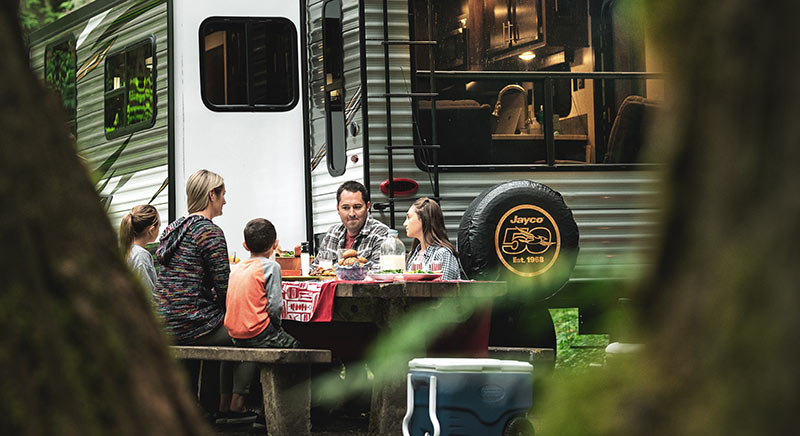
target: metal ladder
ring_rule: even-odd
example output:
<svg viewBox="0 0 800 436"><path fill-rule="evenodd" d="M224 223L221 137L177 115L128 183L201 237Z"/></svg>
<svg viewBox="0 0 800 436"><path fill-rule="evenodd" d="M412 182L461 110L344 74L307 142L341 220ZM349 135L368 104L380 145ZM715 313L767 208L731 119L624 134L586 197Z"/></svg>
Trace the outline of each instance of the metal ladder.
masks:
<svg viewBox="0 0 800 436"><path fill-rule="evenodd" d="M381 96L375 96L385 99L386 109L386 125L387 129L386 144L389 179L388 187L389 191L388 206L390 213L390 227L395 229L395 208L393 151L404 149L419 149L432 151L432 165L428 165L428 171L433 173L433 196L435 200L439 201L439 176L438 153L439 148L436 130L436 96L437 98L435 75L430 73L429 92L404 92L398 93L391 90L391 77L389 53L390 46L424 46L429 48L429 66L431 71L435 71L435 56L433 48L437 47L437 42L432 39L433 31L433 10L432 0L427 0L428 26L427 30L429 40L389 40L388 0L383 0L383 39L381 43L384 50L384 67L385 93ZM416 144L408 146L394 146L392 139L392 125L391 102L393 98L428 98L431 102L431 144ZM375 204L376 209L381 210L385 209L386 204ZM414 65L415 50L411 50L412 66ZM410 27L409 34L413 35L413 27ZM415 83L412 77L411 84ZM416 133L412 137L416 138Z"/></svg>

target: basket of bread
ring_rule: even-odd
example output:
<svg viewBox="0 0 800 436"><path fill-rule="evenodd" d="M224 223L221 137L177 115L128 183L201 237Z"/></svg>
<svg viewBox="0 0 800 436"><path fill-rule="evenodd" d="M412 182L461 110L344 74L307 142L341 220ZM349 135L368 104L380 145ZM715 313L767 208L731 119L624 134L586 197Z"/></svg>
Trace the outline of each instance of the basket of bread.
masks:
<svg viewBox="0 0 800 436"><path fill-rule="evenodd" d="M368 266L369 262L365 257L359 257L357 251L352 249L350 249L343 252L337 264L334 265L334 266L338 280L358 281L363 280L366 276L369 270Z"/></svg>

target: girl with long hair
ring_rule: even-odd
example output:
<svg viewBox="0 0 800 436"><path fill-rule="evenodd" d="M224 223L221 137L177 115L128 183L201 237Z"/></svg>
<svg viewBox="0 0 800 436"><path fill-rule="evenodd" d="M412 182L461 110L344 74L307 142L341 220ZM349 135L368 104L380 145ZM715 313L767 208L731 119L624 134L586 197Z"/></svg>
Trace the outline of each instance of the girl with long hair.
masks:
<svg viewBox="0 0 800 436"><path fill-rule="evenodd" d="M407 236L414 239L411 247L411 251L407 259L407 269L411 269L412 264L421 264L421 269L430 271L441 263L442 280L456 280L461 279L461 269L456 254L455 248L448 238L444 223L443 213L438 203L427 197L422 197L413 203L408 211L406 219L403 224L406 230Z"/></svg>
<svg viewBox="0 0 800 436"><path fill-rule="evenodd" d="M161 223L159 214L156 208L150 205L140 205L134 207L121 221L119 234L121 248L130 268L139 275L142 283L151 293L155 289L156 273L152 256L145 248L147 244L156 240L159 232Z"/></svg>

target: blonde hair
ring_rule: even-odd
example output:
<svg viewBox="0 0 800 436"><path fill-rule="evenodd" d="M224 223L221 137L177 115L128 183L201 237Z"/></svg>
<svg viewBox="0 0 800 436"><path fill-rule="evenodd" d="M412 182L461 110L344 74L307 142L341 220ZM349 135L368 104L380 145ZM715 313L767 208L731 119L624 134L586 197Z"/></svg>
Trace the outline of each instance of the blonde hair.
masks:
<svg viewBox="0 0 800 436"><path fill-rule="evenodd" d="M208 170L202 169L192 174L187 181L186 186L187 203L188 213L194 213L202 211L206 209L208 205L210 192L213 191L219 195L224 188L224 179L217 174Z"/></svg>
<svg viewBox="0 0 800 436"><path fill-rule="evenodd" d="M151 226L156 225L160 225L160 217L156 208L151 205L140 205L135 207L121 220L119 235L121 248L126 258L130 252L134 239L143 233Z"/></svg>

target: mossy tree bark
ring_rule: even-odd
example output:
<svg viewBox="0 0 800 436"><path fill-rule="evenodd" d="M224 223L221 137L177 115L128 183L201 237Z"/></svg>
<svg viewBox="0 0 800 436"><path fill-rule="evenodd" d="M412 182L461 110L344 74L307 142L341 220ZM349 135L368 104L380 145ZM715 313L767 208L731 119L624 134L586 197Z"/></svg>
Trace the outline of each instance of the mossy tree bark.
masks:
<svg viewBox="0 0 800 436"><path fill-rule="evenodd" d="M129 272L117 248L115 234L65 129L61 107L52 93L44 89L28 68L17 16L18 0L0 3L0 99L3 103L0 115L0 260L0 369L0 434L32 435L45 434L84 435L171 435L211 433L188 391L185 380L168 351L164 334L153 314L147 296Z"/></svg>
<svg viewBox="0 0 800 436"><path fill-rule="evenodd" d="M659 129L653 135L651 145L658 146L668 164L665 179L665 216L661 246L652 275L642 288L640 301L647 351L637 365L626 372L603 372L559 390L550 400L555 404L548 415L556 434L607 435L731 435L794 434L800 402L799 346L800 342L800 257L797 246L800 239L800 98L800 81L796 76L800 62L800 34L797 29L800 5L790 2L764 4L755 0L711 2L653 0L646 2L655 40L662 45L668 64L672 105Z"/></svg>

